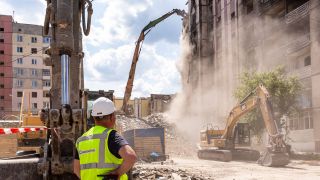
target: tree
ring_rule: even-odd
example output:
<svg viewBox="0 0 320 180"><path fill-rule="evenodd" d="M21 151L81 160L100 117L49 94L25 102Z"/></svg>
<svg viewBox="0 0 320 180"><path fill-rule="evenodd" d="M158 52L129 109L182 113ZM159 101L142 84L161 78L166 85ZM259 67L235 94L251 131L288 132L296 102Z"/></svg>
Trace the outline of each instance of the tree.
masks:
<svg viewBox="0 0 320 180"><path fill-rule="evenodd" d="M261 83L266 87L270 95L273 108L275 115L276 122L279 124L280 118L284 115L290 116L297 112L298 108L298 98L300 94L302 87L297 77L291 76L287 76L283 67L278 67L273 70L266 72L260 72L262 73L254 72L244 72L240 77L240 84L238 88L234 91L234 95L237 100L241 101L245 97ZM243 117L243 120L249 123L255 135L260 135L264 126L261 115L260 110L256 109Z"/></svg>

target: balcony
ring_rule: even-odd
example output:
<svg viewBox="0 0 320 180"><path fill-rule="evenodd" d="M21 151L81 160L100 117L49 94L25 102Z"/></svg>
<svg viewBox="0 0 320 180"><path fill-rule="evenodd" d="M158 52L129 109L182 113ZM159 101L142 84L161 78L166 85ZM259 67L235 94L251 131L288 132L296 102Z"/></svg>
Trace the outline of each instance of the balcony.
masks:
<svg viewBox="0 0 320 180"><path fill-rule="evenodd" d="M303 79L311 76L311 66L306 66L295 70L290 73L290 74L295 75L300 79Z"/></svg>
<svg viewBox="0 0 320 180"><path fill-rule="evenodd" d="M310 9L310 3L309 1L304 4L300 6L294 10L285 15L285 22L288 24L295 22L299 20L308 15L309 15Z"/></svg>
<svg viewBox="0 0 320 180"><path fill-rule="evenodd" d="M290 54L298 51L303 48L308 46L309 44L310 46L310 34L307 34L298 38L293 42L291 42L291 43L287 45L287 54Z"/></svg>

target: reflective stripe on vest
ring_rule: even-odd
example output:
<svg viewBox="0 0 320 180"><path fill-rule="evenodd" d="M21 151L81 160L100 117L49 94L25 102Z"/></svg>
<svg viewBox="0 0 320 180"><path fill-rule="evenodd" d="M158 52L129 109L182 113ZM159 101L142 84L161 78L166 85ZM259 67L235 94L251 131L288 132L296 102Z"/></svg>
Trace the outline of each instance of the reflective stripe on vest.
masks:
<svg viewBox="0 0 320 180"><path fill-rule="evenodd" d="M81 170L97 168L115 168L119 167L119 165L111 163L105 163L105 141L108 135L108 131L111 129L105 129L102 134L95 134L87 136L83 136L77 139L77 147L79 147L79 144L80 142L89 140L98 139L100 140L99 147L99 161L98 163L80 164L80 166ZM94 149L90 149L92 150L80 151L79 150L79 155L82 154L93 152L96 150Z"/></svg>

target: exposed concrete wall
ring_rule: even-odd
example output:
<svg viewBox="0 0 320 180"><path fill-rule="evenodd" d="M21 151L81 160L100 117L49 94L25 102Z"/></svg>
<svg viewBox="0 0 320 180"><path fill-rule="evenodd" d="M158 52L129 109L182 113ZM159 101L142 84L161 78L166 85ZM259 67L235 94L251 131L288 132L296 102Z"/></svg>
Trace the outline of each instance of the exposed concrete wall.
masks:
<svg viewBox="0 0 320 180"><path fill-rule="evenodd" d="M311 8L310 15L310 33L312 45L311 46L311 53L312 75L312 97L313 113L314 135L315 142L316 146L316 151L320 153L320 83L319 85L320 79L320 58L319 60L320 54L320 26L319 22L320 16L320 11L319 7L320 3L318 0L311 0L310 3L310 10Z"/></svg>

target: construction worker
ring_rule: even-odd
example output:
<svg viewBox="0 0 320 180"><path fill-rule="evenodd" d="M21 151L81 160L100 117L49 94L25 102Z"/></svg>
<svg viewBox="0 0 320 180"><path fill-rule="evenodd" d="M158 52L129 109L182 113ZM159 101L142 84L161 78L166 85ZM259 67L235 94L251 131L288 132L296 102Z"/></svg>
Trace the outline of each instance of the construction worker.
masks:
<svg viewBox="0 0 320 180"><path fill-rule="evenodd" d="M115 123L116 119L115 114L115 108L112 101L104 97L101 97L94 101L91 113L95 122L95 126L83 134L77 141L76 146L78 153L74 161L74 173L80 178L84 180L101 179L109 179L112 177L116 176L116 179L124 180L128 179L127 173L133 166L136 160L136 155L133 149L129 146L127 141L114 130Z"/></svg>

